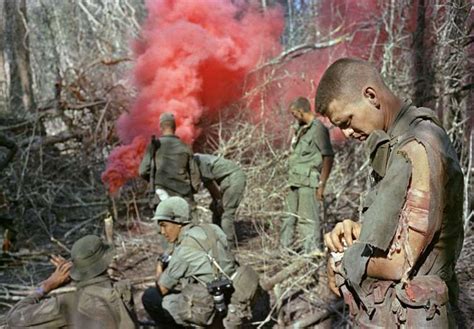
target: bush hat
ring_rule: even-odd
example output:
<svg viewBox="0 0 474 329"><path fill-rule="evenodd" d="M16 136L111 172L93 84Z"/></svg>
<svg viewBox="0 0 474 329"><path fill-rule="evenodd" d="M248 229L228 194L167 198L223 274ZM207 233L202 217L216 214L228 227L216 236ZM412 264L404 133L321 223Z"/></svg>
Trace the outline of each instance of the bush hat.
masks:
<svg viewBox="0 0 474 329"><path fill-rule="evenodd" d="M82 281L91 279L106 271L113 258L114 254L112 247L101 240L98 236L92 235L88 235L74 242L71 250L72 266L70 273L71 278L76 281Z"/></svg>

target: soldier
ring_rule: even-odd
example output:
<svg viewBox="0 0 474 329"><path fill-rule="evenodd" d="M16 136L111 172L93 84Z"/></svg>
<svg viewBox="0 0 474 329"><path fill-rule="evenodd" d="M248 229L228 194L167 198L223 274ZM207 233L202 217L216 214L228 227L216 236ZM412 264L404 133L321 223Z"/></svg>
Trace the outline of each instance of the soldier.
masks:
<svg viewBox="0 0 474 329"><path fill-rule="evenodd" d="M179 197L170 197L159 204L157 208L153 219L158 221L160 231L169 242L175 244L174 249L165 268L163 262L158 263L156 273L157 277L156 288L150 288L146 290L142 298L143 305L148 313L159 326L174 328L181 326L207 326L222 318L225 328L240 328L243 321L251 317L251 302L259 287L259 279L257 273L247 266L238 266L232 254L229 250L224 232L217 226L213 224L192 225L189 213L189 205L185 200Z"/></svg>
<svg viewBox="0 0 474 329"><path fill-rule="evenodd" d="M462 209L463 191L463 177L456 154L446 134L434 112L426 108L418 108L409 101L403 101L386 86L376 68L369 63L361 60L344 58L335 62L325 71L317 90L316 99L318 112L325 115L348 136L366 142L369 150L372 168L373 187L364 205L361 223L349 220L337 224L333 230L325 235L325 243L340 261L333 258L328 265L328 276L331 288L338 296L342 293L356 324L361 327L405 328L442 328L453 327L453 310L457 308L458 286L454 269L463 241Z"/></svg>
<svg viewBox="0 0 474 329"><path fill-rule="evenodd" d="M163 113L160 117L160 126L162 137L156 140L153 138L151 143L148 146L139 168L139 173L141 177L150 181L155 199L151 205L154 209L158 203L157 196L162 200L170 196L180 196L184 198L193 205L193 194L198 191L200 183L199 171L193 159L191 149L186 145L175 135L176 127L175 116L171 113Z"/></svg>
<svg viewBox="0 0 474 329"><path fill-rule="evenodd" d="M206 154L195 154L194 158L200 170L201 179L211 195L212 201L210 208L213 213L213 223L219 225L227 236L228 243L231 248L235 246L235 241L234 222L237 209L243 197L246 183L246 176L238 164L232 161L217 156Z"/></svg>
<svg viewBox="0 0 474 329"><path fill-rule="evenodd" d="M288 184L290 189L286 199L286 208L289 215L284 221L281 231L280 244L286 248L292 246L296 226L299 238L303 240L304 251L308 253L321 246L321 231L320 214L322 210L320 206L323 202L325 186L333 164L333 152L327 128L317 119L312 111L308 99L300 97L291 103L289 108L292 115L296 120L295 134L292 143L292 149L289 159L289 175Z"/></svg>
<svg viewBox="0 0 474 329"><path fill-rule="evenodd" d="M67 261L61 257L53 256L51 261L56 267L55 272L38 287L35 292L26 297L14 306L7 315L7 322L10 328L38 327L45 328L61 328L65 327L80 328L132 328L136 327L131 315L131 291L130 284L125 281L113 284L107 274L107 269L113 257L113 252L111 247L103 243L99 237L92 235L88 235L75 242L71 251L71 261ZM76 283L77 290L60 294L55 294L46 299L48 293L70 281L71 277Z"/></svg>

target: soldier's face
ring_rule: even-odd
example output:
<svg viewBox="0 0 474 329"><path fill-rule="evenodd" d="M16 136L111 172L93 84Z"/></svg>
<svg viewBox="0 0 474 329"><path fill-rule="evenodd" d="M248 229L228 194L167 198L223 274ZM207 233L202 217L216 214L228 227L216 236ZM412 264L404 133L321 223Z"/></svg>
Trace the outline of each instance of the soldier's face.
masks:
<svg viewBox="0 0 474 329"><path fill-rule="evenodd" d="M181 229L181 225L180 224L172 223L174 222L160 221L159 224L160 232L165 238L168 242L173 243L177 240Z"/></svg>
<svg viewBox="0 0 474 329"><path fill-rule="evenodd" d="M301 124L305 123L304 122L303 117L303 112L297 109L291 108L290 111L291 115Z"/></svg>
<svg viewBox="0 0 474 329"><path fill-rule="evenodd" d="M348 102L336 99L331 102L328 107L327 116L333 124L341 129L344 135L348 138L353 138L362 141L366 140L370 134L377 129L383 129L384 117L383 112L364 98L357 102Z"/></svg>

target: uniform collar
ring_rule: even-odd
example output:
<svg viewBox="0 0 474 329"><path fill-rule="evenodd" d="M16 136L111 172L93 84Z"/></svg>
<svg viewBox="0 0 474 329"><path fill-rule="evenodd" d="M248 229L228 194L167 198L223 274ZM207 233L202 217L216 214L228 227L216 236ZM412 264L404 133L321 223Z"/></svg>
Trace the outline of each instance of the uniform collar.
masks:
<svg viewBox="0 0 474 329"><path fill-rule="evenodd" d="M176 245L179 245L182 241L183 240L187 233L193 226L192 224L187 224L183 226L182 227L177 240L176 243Z"/></svg>
<svg viewBox="0 0 474 329"><path fill-rule="evenodd" d="M109 277L105 275L100 275L102 276L95 277L91 279L77 282L76 285L78 288L82 288L88 286L109 281L109 282L111 281Z"/></svg>

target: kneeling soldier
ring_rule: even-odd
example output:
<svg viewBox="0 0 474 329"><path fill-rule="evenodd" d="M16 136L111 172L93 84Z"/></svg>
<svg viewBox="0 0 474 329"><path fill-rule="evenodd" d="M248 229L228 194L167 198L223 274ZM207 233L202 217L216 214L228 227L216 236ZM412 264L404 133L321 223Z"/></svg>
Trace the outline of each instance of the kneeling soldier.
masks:
<svg viewBox="0 0 474 329"><path fill-rule="evenodd" d="M113 284L107 274L107 269L113 257L113 253L111 247L103 243L99 237L92 235L88 235L75 242L71 251L72 262L66 260L61 257L53 256L52 262L56 267L56 271L37 288L35 292L25 298L15 305L7 315L7 323L9 328L23 328L27 327L44 328L118 328L123 329L136 327L131 315L132 304L131 300L131 288L129 282L123 281ZM67 283L72 278L76 283L77 290L54 295L49 298L45 298L49 292Z"/></svg>
<svg viewBox="0 0 474 329"><path fill-rule="evenodd" d="M156 288L148 288L141 299L146 310L159 326L173 327L193 325L198 326L207 326L222 318L225 328L239 328L244 320L251 318L251 302L255 296L258 288L258 274L249 267L238 265L228 247L226 236L220 228L213 224L192 225L189 213L189 205L185 200L179 197L170 197L159 204L156 210L154 219L158 221L160 231L169 242L174 244L174 249L166 265L160 260L157 267L157 279Z"/></svg>

